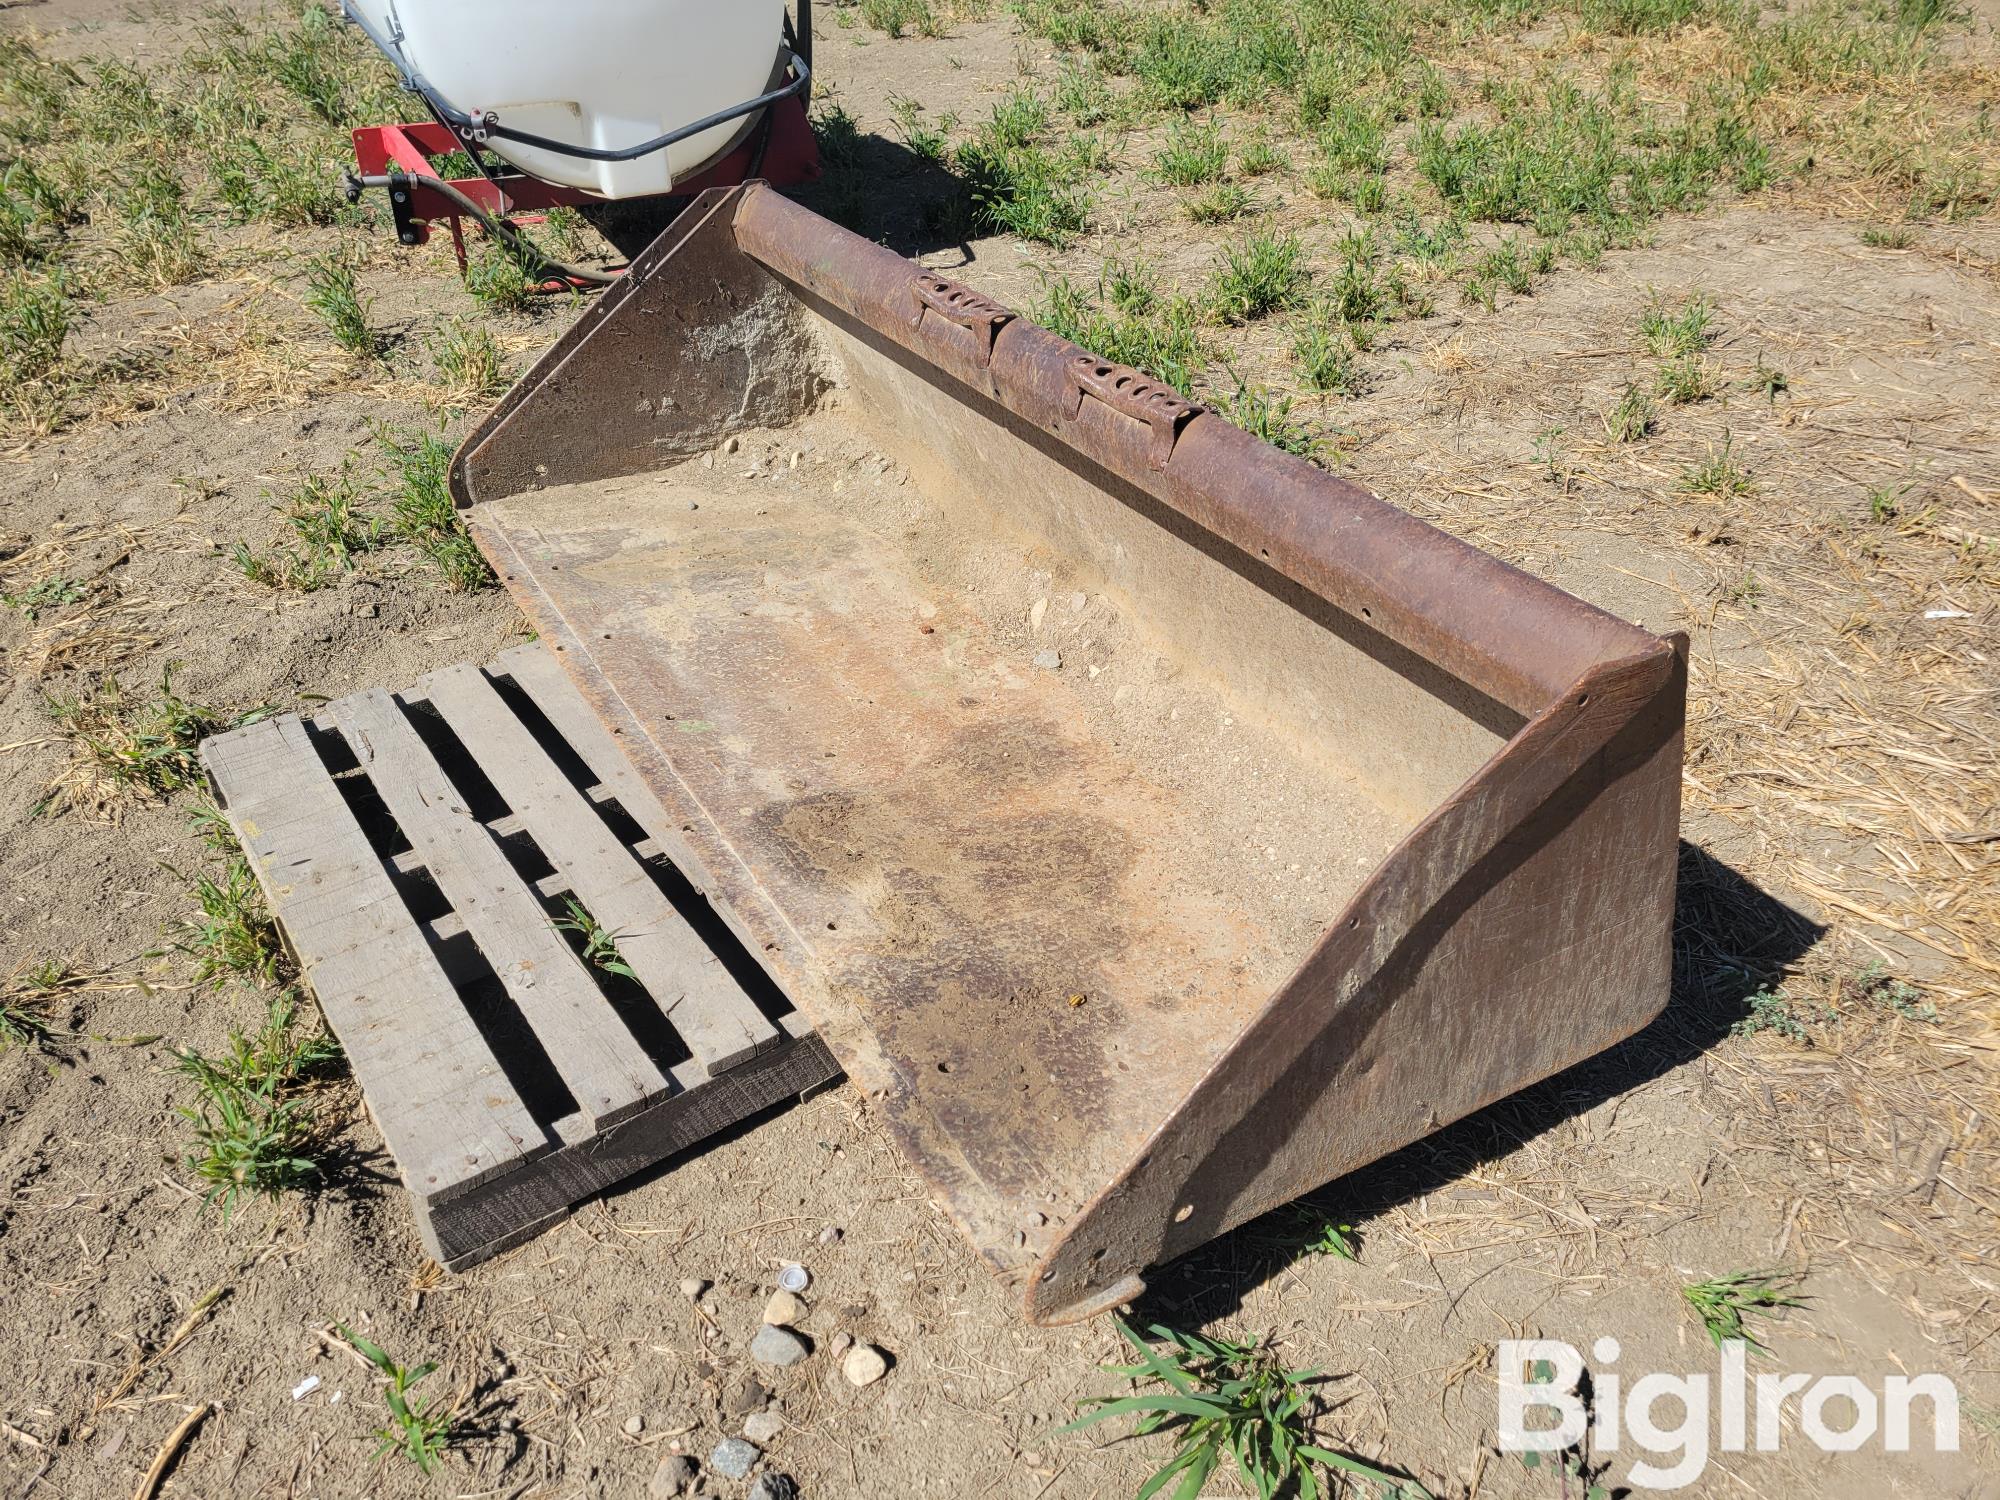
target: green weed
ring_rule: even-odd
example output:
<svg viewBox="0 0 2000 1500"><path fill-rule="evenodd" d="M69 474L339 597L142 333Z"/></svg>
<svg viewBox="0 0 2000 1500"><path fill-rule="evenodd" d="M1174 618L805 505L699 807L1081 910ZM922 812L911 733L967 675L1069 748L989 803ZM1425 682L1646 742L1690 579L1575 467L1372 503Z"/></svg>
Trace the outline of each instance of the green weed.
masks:
<svg viewBox="0 0 2000 1500"><path fill-rule="evenodd" d="M1903 501L1915 487L1913 482L1903 481L1872 487L1866 492L1870 519L1879 524L1894 520L1900 512Z"/></svg>
<svg viewBox="0 0 2000 1500"><path fill-rule="evenodd" d="M1698 354L1714 339L1713 306L1703 294L1695 293L1684 299L1677 308L1670 309L1656 294L1640 322L1640 331L1649 351L1658 358L1667 359Z"/></svg>
<svg viewBox="0 0 2000 1500"><path fill-rule="evenodd" d="M359 484L345 471L338 475L309 474L289 495L271 496L297 541L265 554L256 553L242 540L232 549L232 562L248 580L268 587L308 592L326 587L354 568L357 555L377 549L383 542L383 522L362 510L363 493Z"/></svg>
<svg viewBox="0 0 2000 1500"><path fill-rule="evenodd" d="M1901 1019L1931 1024L1939 1021L1939 1013L1935 1006L1923 1000L1922 993L1915 986L1886 974L1882 963L1876 959L1858 973L1843 987L1852 997L1887 1010Z"/></svg>
<svg viewBox="0 0 2000 1500"><path fill-rule="evenodd" d="M191 1126L195 1144L186 1157L187 1168L207 1186L203 1199L220 1207L225 1221L246 1194L274 1198L305 1186L323 1173L318 1157L324 1128L305 1090L337 1066L342 1056L338 1043L326 1032L301 1027L296 997L289 991L272 1000L263 1026L251 1036L232 1029L224 1055L212 1059L190 1048L176 1052L176 1070L194 1083L196 1102L176 1109Z"/></svg>
<svg viewBox="0 0 2000 1500"><path fill-rule="evenodd" d="M173 174L159 164L148 164L135 173L128 183L120 205L119 251L122 261L143 284L162 290L194 280L208 263L184 202L184 188Z"/></svg>
<svg viewBox="0 0 2000 1500"><path fill-rule="evenodd" d="M1716 390L1716 377L1713 365L1704 355L1691 352L1678 355L1660 364L1656 380L1656 391L1673 405L1688 405L1708 399Z"/></svg>
<svg viewBox="0 0 2000 1500"><path fill-rule="evenodd" d="M318 315L339 344L350 353L362 358L373 359L380 353L380 339L368 323L368 307L360 295L353 266L336 253L329 253L311 260L308 271L306 305Z"/></svg>
<svg viewBox="0 0 2000 1500"><path fill-rule="evenodd" d="M465 528L449 493L448 474L454 448L439 435L421 431L397 433L383 428L376 435L392 466L391 528L428 559L453 591L469 592L492 585L493 573Z"/></svg>
<svg viewBox="0 0 2000 1500"><path fill-rule="evenodd" d="M42 613L78 602L84 597L84 586L76 580L57 573L44 578L17 592L0 591L0 604L18 610L30 621L36 620Z"/></svg>
<svg viewBox="0 0 2000 1500"><path fill-rule="evenodd" d="M1782 1271L1740 1271L1728 1275L1684 1286L1681 1294L1717 1347L1730 1340L1739 1340L1761 1350L1765 1345L1746 1327L1745 1318L1763 1312L1805 1305L1802 1299L1789 1294L1801 1279L1798 1273Z"/></svg>
<svg viewBox="0 0 2000 1500"><path fill-rule="evenodd" d="M1112 261L1102 267L1094 294L1064 277L1054 277L1032 315L1042 326L1109 360L1131 366L1174 387L1185 396L1191 395L1203 358L1194 305L1184 297L1163 297L1143 263Z"/></svg>
<svg viewBox="0 0 2000 1500"><path fill-rule="evenodd" d="M1292 415L1293 402L1290 397L1276 395L1264 387L1236 377L1235 390L1217 409L1222 416L1245 431L1274 447L1301 457L1311 458L1322 447L1322 439L1316 430L1304 421Z"/></svg>
<svg viewBox="0 0 2000 1500"><path fill-rule="evenodd" d="M1812 1035L1803 1016L1790 998L1781 990L1762 987L1746 998L1746 1013L1731 1025L1731 1035L1746 1036L1768 1033L1804 1046L1812 1045Z"/></svg>
<svg viewBox="0 0 2000 1500"><path fill-rule="evenodd" d="M1288 171L1291 167L1290 157L1265 135L1259 131L1238 150L1238 172L1247 177L1255 177Z"/></svg>
<svg viewBox="0 0 2000 1500"><path fill-rule="evenodd" d="M1034 94L1017 93L994 108L988 121L956 152L956 164L968 187L976 227L1007 232L1059 248L1069 245L1089 225L1090 199L1081 179L1091 170L1089 154L1051 152L1040 138L1050 122L1046 105Z"/></svg>
<svg viewBox="0 0 2000 1500"><path fill-rule="evenodd" d="M177 948L196 962L196 983L219 983L238 977L264 983L275 982L285 962L284 951L254 875L244 858L230 858L220 879L205 874L197 875L192 890L198 912L182 922Z"/></svg>
<svg viewBox="0 0 2000 1500"><path fill-rule="evenodd" d="M1875 248L1896 249L1908 249L1915 241L1915 233L1906 225L1881 226L1872 225L1862 228L1859 237L1862 244Z"/></svg>
<svg viewBox="0 0 2000 1500"><path fill-rule="evenodd" d="M1751 474L1736 462L1733 452L1733 440L1725 430L1722 448L1719 452L1711 448L1709 457L1702 463L1684 470L1677 487L1685 493L1722 497L1746 495L1753 492L1755 487Z"/></svg>
<svg viewBox="0 0 2000 1500"><path fill-rule="evenodd" d="M1352 1478L1377 1487L1384 1500L1427 1500L1428 1492L1411 1480L1357 1458L1312 1443L1310 1428L1315 1400L1311 1387L1324 1377L1315 1369L1286 1369L1264 1339L1244 1343L1178 1332L1156 1324L1148 1330L1155 1346L1119 1318L1117 1328L1138 1356L1134 1364L1104 1368L1144 1388L1137 1395L1086 1398L1087 1413L1058 1431L1073 1432L1119 1415L1136 1415L1133 1437L1169 1432L1179 1440L1172 1456L1139 1490L1141 1497L1158 1494L1171 1484L1180 1500L1197 1496L1217 1470L1232 1462L1241 1481L1261 1500L1292 1492L1306 1500L1335 1495L1341 1479ZM1330 1483L1318 1472L1323 1466L1340 1477Z"/></svg>
<svg viewBox="0 0 2000 1500"><path fill-rule="evenodd" d="M1302 382L1312 391L1345 396L1359 395L1364 388L1363 375L1347 321L1334 306L1323 302L1316 303L1294 329L1291 345L1292 360Z"/></svg>
<svg viewBox="0 0 2000 1500"><path fill-rule="evenodd" d="M106 675L74 696L51 695L44 700L47 713L72 744L72 762L58 780L49 805L52 812L74 806L106 811L126 799L161 800L203 779L197 752L200 741L213 732L257 720L268 711L260 708L233 717L216 708L184 698L173 688L171 663L163 671L158 692L144 701L130 698L116 676Z"/></svg>
<svg viewBox="0 0 2000 1500"><path fill-rule="evenodd" d="M620 935L606 930L589 911L572 896L564 898L565 915L553 919L551 925L559 932L572 936L577 940L582 957L586 963L605 972L636 981L637 974L621 957L617 944Z"/></svg>
<svg viewBox="0 0 2000 1500"><path fill-rule="evenodd" d="M1615 442L1626 443L1641 441L1653 431L1656 423L1656 407L1652 397L1636 384L1628 382L1616 406L1604 418L1605 433Z"/></svg>
<svg viewBox="0 0 2000 1500"><path fill-rule="evenodd" d="M925 121L923 107L914 100L892 96L889 102L892 116L900 129L906 146L919 161L935 164L943 164L950 152L946 131Z"/></svg>
<svg viewBox="0 0 2000 1500"><path fill-rule="evenodd" d="M1059 69L1052 93L1054 105L1070 116L1077 125L1087 127L1103 123L1111 118L1116 108L1116 99L1105 76L1093 59L1066 59Z"/></svg>
<svg viewBox="0 0 2000 1500"><path fill-rule="evenodd" d="M929 37L942 36L944 28L943 20L932 0L861 0L860 12L865 22L892 39L902 37L906 31Z"/></svg>
<svg viewBox="0 0 2000 1500"><path fill-rule="evenodd" d="M1279 236L1266 232L1253 235L1244 244L1227 246L1210 286L1208 304L1222 322L1238 325L1254 321L1295 301L1308 281L1301 242L1295 234Z"/></svg>
<svg viewBox="0 0 2000 1500"><path fill-rule="evenodd" d="M391 1358L382 1348L340 1324L338 1332L380 1372L386 1381L383 1393L390 1415L388 1424L377 1430L377 1457L394 1452L402 1454L427 1475L434 1471L454 1439L451 1408L412 1399L411 1391L440 1367L433 1360L408 1369Z"/></svg>
<svg viewBox="0 0 2000 1500"><path fill-rule="evenodd" d="M1251 193L1239 183L1225 182L1217 185L1207 192L1187 200L1184 207L1191 222L1202 224L1213 224L1233 221L1248 213L1253 206Z"/></svg>
<svg viewBox="0 0 2000 1500"><path fill-rule="evenodd" d="M489 311L522 313L534 304L536 285L518 256L506 247L490 241L478 249L469 257L463 280L464 289Z"/></svg>
<svg viewBox="0 0 2000 1500"><path fill-rule="evenodd" d="M498 393L508 385L506 358L496 337L487 327L456 317L445 320L426 343L438 378L429 395L436 407L463 407Z"/></svg>
<svg viewBox="0 0 2000 1500"><path fill-rule="evenodd" d="M1183 187L1198 186L1221 180L1227 168L1229 152L1219 124L1185 119L1170 124L1166 142L1156 157L1156 174L1161 181Z"/></svg>

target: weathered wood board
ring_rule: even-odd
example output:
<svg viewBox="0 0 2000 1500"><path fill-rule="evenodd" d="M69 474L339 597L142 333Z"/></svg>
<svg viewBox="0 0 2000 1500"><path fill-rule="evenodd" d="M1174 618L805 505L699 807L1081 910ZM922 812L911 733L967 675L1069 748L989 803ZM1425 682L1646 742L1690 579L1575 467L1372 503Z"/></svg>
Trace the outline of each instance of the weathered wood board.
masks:
<svg viewBox="0 0 2000 1500"><path fill-rule="evenodd" d="M670 862L674 827L589 708L539 647L526 646L489 665L445 668L398 695L374 688L330 703L310 720L287 714L211 738L201 748L206 769L304 978L342 1044L412 1200L425 1248L454 1271L523 1242L590 1197L769 1107L837 1080L841 1070L797 1010L711 912L689 874ZM585 955L592 923L603 934L595 962Z"/></svg>

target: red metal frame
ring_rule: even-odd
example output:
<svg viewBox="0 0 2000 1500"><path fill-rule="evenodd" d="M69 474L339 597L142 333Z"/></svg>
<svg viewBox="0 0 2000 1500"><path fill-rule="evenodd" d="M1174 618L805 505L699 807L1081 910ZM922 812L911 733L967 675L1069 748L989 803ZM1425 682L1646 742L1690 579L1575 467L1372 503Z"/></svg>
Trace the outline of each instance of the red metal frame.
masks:
<svg viewBox="0 0 2000 1500"><path fill-rule="evenodd" d="M351 131L358 172L365 177L397 172L436 175L434 160L462 148L452 131L436 121L360 127ZM526 175L502 177L500 187L480 176L446 179L453 187L495 215L525 226L544 222L546 208L609 201L579 189L551 184ZM794 95L772 106L769 137L756 175L780 186L815 182L821 171L816 143L803 102ZM461 209L445 195L420 183L410 185L408 203L397 216L402 240L409 245L427 244L433 221L447 221L461 274L468 264ZM747 180L758 141L755 132L739 146L699 175L675 184L673 196L690 196L709 188L734 186ZM552 278L544 287L554 291L569 288L568 278Z"/></svg>

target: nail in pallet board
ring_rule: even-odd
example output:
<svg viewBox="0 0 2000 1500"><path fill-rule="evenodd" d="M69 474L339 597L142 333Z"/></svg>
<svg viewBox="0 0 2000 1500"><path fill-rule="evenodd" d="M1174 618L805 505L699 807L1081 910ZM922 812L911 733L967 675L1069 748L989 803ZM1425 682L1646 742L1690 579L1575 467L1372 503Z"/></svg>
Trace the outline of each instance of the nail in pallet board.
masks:
<svg viewBox="0 0 2000 1500"><path fill-rule="evenodd" d="M530 1239L586 1198L770 1106L841 1076L828 1050L666 854L678 834L603 725L543 648L511 649L485 670L465 663L432 674L399 695L374 688L333 702L309 721L289 714L208 739L201 749L209 777L305 979L342 1044L412 1199L426 1249L453 1270ZM611 937L627 977L584 961L571 903Z"/></svg>

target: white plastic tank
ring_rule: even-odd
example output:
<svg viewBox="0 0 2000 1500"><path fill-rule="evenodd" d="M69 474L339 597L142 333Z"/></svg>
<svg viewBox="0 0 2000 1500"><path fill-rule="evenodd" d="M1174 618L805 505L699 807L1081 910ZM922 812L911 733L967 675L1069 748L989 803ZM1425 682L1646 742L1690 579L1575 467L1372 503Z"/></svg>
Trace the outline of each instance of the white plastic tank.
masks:
<svg viewBox="0 0 2000 1500"><path fill-rule="evenodd" d="M384 39L399 36L403 56L447 104L472 114L490 111L507 127L565 143L622 150L757 96L778 84L785 0L346 0L344 5ZM745 131L747 120L738 118L632 162L596 162L493 137L486 145L525 173L615 199L661 193L721 155Z"/></svg>

